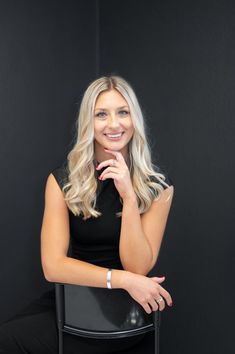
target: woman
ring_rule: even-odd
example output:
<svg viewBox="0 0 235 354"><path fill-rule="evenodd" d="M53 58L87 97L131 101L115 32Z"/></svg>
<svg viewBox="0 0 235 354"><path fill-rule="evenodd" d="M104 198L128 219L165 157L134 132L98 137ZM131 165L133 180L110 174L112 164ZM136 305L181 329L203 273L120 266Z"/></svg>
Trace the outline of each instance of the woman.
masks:
<svg viewBox="0 0 235 354"><path fill-rule="evenodd" d="M43 271L46 279L50 282L68 283L99 287L107 287L107 270L112 267L110 288L123 288L149 313L172 305L172 297L160 284L164 281L164 277L148 277L147 275L156 263L173 197L174 187L158 167L154 167L146 138L143 118L139 104L132 88L123 78L116 76L98 78L89 85L82 100L77 125L77 141L68 155L66 163L52 171L48 177L45 190L45 206L41 232L41 256ZM54 289L45 294L23 311L0 327L0 353L58 353L58 344L55 311ZM137 353L141 346L145 347L147 335L137 336L131 338L110 340L89 339L65 334L66 353L116 353L125 349L125 353Z"/></svg>

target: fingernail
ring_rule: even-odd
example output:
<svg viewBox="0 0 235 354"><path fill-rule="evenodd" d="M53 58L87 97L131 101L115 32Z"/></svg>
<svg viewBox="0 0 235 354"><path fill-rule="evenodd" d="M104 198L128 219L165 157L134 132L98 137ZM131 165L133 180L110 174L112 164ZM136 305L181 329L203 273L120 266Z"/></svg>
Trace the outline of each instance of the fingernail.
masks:
<svg viewBox="0 0 235 354"><path fill-rule="evenodd" d="M169 306L173 306L173 303L170 303Z"/></svg>

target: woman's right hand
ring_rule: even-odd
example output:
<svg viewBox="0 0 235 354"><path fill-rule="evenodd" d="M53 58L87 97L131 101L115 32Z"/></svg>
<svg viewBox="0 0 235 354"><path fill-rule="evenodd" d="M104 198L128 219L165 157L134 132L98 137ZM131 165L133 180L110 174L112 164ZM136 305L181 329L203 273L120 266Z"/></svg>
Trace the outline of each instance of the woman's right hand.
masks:
<svg viewBox="0 0 235 354"><path fill-rule="evenodd" d="M168 306L172 306L172 299L170 294L160 285L165 279L165 277L149 277L127 271L123 288L129 293L131 297L141 305L148 314L159 309L160 311L164 310L165 306L165 299L168 305ZM160 301L160 303L156 302L162 295L164 301Z"/></svg>

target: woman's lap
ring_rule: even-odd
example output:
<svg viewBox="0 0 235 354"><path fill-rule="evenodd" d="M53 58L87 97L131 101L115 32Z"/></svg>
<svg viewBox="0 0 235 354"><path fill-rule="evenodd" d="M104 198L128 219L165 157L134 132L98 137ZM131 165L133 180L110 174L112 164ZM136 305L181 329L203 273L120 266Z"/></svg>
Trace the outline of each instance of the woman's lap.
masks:
<svg viewBox="0 0 235 354"><path fill-rule="evenodd" d="M56 326L54 315L54 311L50 310L35 314L29 315L22 317L18 316L14 319L10 320L6 322L0 326L0 353L9 354L9 353L14 354L22 353L33 354L43 354L47 353L50 354L54 354L58 353L58 344L56 339L57 335L57 331Z"/></svg>

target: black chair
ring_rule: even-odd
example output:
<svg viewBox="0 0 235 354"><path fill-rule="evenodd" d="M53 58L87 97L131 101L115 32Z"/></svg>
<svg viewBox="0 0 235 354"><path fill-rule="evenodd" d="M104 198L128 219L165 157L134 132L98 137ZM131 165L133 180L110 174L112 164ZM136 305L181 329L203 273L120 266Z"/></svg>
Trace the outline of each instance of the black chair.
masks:
<svg viewBox="0 0 235 354"><path fill-rule="evenodd" d="M154 331L155 344L154 349L154 354L159 354L159 340L160 318L160 310L154 311L150 314L147 314L143 307L132 298L126 290L122 289L112 289L66 284L55 283L56 301L56 308L59 344L59 354L63 354L63 332L84 337L108 339L113 338L122 338L145 333L150 331Z"/></svg>

